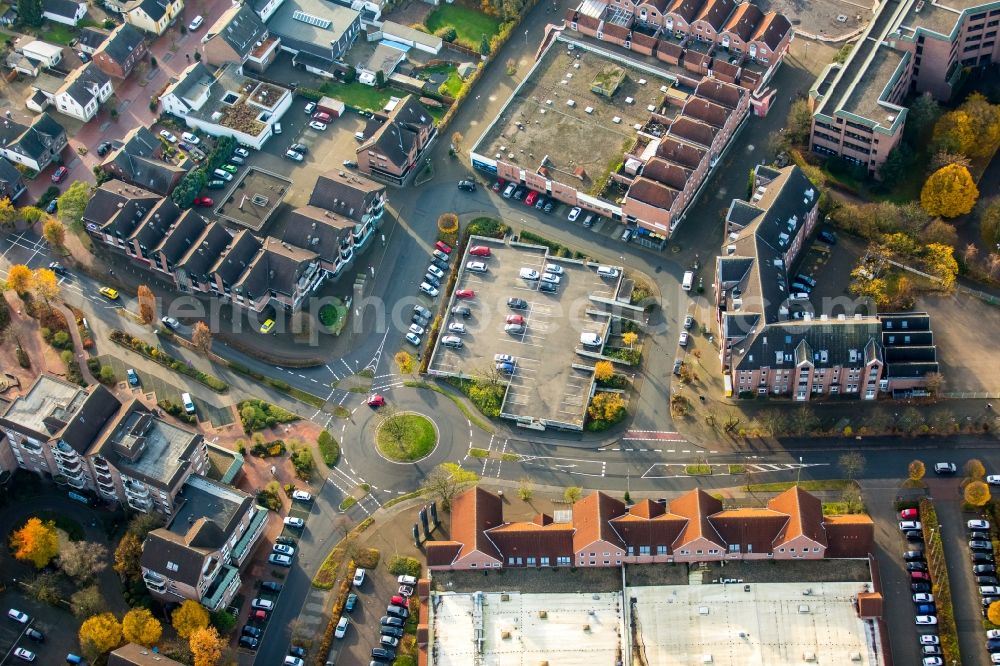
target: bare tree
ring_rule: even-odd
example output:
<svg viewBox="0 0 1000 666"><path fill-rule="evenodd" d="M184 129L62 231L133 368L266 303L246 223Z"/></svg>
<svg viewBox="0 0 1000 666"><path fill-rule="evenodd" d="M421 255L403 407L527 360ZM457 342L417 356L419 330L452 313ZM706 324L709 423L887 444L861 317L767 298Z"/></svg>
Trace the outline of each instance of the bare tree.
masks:
<svg viewBox="0 0 1000 666"><path fill-rule="evenodd" d="M77 582L88 582L108 567L108 549L101 544L84 541L72 541L60 547L58 565L66 575Z"/></svg>
<svg viewBox="0 0 1000 666"><path fill-rule="evenodd" d="M473 472L461 468L457 463L442 463L433 469L422 485L425 492L437 496L440 500L444 510L450 510L451 502L462 487L478 480L478 476Z"/></svg>
<svg viewBox="0 0 1000 666"><path fill-rule="evenodd" d="M866 464L866 460L863 454L857 451L852 451L841 455L838 460L838 464L848 479L854 479L858 475L862 473Z"/></svg>
<svg viewBox="0 0 1000 666"><path fill-rule="evenodd" d="M211 331L205 323L200 321L195 324L192 334L191 341L197 348L206 353L210 351L212 343L212 335Z"/></svg>

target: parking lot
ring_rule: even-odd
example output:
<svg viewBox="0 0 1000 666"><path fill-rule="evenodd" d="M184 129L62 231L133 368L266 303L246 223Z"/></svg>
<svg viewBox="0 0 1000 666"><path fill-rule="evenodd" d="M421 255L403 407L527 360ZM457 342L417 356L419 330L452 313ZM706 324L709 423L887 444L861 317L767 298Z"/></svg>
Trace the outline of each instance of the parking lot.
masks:
<svg viewBox="0 0 1000 666"><path fill-rule="evenodd" d="M466 255L456 266L460 273L455 286L456 291L473 290L474 298L453 297L447 312L457 306L467 306L472 311L468 317L449 314L442 327L430 366L431 373L447 376L510 377L501 413L509 417L526 420L543 418L581 428L589 399L593 376L592 363L577 354L581 332L591 332L606 340L608 319L589 313L592 294L611 298L615 281L600 279L594 267L579 262L549 257L547 248L520 244L502 245L492 240L473 238L469 248L479 244L492 248L490 257ZM528 270L542 276L547 265L553 265L561 269L556 287L551 293L540 290L545 280L521 278L521 271ZM510 372L501 374L495 360L498 354L512 357ZM462 347L448 347L441 343L442 336L457 335L462 341ZM486 272L471 272L466 266L471 260L486 263ZM453 322L465 325L465 333L449 331L448 326ZM510 305L509 299L521 299L521 303Z"/></svg>
<svg viewBox="0 0 1000 666"><path fill-rule="evenodd" d="M0 592L4 616L11 607L28 614L30 619L26 626L6 618L0 624L0 664L9 664L18 663L18 659L13 656L14 648L24 648L36 655L36 663L47 664L62 663L67 653L78 652L76 637L77 623L68 611L56 608L30 598L16 585ZM24 633L28 627L41 632L44 637L44 642L37 642L28 638Z"/></svg>

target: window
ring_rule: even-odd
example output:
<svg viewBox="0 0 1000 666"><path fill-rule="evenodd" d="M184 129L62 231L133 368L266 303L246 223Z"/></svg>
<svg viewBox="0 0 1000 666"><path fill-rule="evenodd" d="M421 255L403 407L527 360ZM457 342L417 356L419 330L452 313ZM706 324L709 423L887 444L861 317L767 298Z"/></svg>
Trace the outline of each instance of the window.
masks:
<svg viewBox="0 0 1000 666"><path fill-rule="evenodd" d="M556 561L557 565L567 566L571 564L571 558L567 556L558 556Z"/></svg>
<svg viewBox="0 0 1000 666"><path fill-rule="evenodd" d="M169 571L173 571L175 572L179 570L179 566L175 563L171 561L167 561L167 568Z"/></svg>
<svg viewBox="0 0 1000 666"><path fill-rule="evenodd" d="M541 566L549 566L550 564L550 558L544 556L540 558L540 562Z"/></svg>
<svg viewBox="0 0 1000 666"><path fill-rule="evenodd" d="M658 545L656 554L659 555L666 555L667 551L667 549L665 545Z"/></svg>
<svg viewBox="0 0 1000 666"><path fill-rule="evenodd" d="M478 566L477 563L470 563L470 568L476 568Z"/></svg>
<svg viewBox="0 0 1000 666"><path fill-rule="evenodd" d="M703 550L702 549L698 549L697 551L696 549L696 554L700 555L703 554Z"/></svg>
<svg viewBox="0 0 1000 666"><path fill-rule="evenodd" d="M650 546L646 545L647 546L640 546L639 551L640 555L650 555Z"/></svg>
<svg viewBox="0 0 1000 666"><path fill-rule="evenodd" d="M532 566L536 565L536 558L534 557L527 557L527 564L528 566Z"/></svg>
<svg viewBox="0 0 1000 666"><path fill-rule="evenodd" d="M604 551L603 556L608 557L612 554L609 552L605 552Z"/></svg>

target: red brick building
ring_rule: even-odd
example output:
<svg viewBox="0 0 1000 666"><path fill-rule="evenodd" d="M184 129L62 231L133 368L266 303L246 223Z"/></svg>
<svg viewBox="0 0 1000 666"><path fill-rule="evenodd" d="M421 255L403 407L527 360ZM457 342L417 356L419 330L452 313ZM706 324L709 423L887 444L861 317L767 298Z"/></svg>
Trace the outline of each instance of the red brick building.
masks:
<svg viewBox="0 0 1000 666"><path fill-rule="evenodd" d="M866 558L873 545L874 523L867 515L824 516L820 500L796 486L770 500L764 508L724 509L721 502L698 488L668 502L645 500L631 506L599 491L573 504L570 522L555 522L552 517L541 513L531 521L504 523L501 498L477 486L459 496L453 504L451 540L427 543L427 565L433 570L460 570L509 567L618 566L622 564L669 563L766 559Z"/></svg>

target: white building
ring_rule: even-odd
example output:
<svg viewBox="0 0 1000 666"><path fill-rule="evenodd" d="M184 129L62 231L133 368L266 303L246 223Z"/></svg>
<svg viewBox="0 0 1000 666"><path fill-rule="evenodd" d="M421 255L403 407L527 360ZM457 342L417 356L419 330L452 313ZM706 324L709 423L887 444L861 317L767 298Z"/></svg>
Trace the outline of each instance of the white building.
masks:
<svg viewBox="0 0 1000 666"><path fill-rule="evenodd" d="M89 121L97 114L100 104L110 98L114 91L111 78L91 62L75 69L50 101L54 101L56 107L60 112L85 122Z"/></svg>

